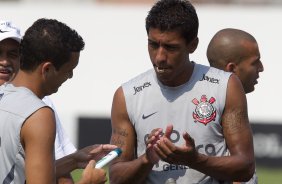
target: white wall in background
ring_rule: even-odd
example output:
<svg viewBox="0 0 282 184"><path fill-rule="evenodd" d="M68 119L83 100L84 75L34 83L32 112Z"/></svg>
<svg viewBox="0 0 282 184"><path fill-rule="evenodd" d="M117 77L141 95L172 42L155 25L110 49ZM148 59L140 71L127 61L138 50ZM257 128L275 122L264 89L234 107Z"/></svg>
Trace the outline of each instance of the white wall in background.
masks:
<svg viewBox="0 0 282 184"><path fill-rule="evenodd" d="M120 84L151 67L147 51L147 38L145 28L145 18L150 7L145 5L143 6L121 6L99 5L91 2L85 3L48 3L27 3L29 2L9 3L0 3L1 19L8 19L13 21L25 31L35 20L42 17L51 18L55 18L66 23L78 31L82 36L86 43L85 50L81 52L80 62L78 66L75 70L73 79L63 84L58 93L51 96L55 104L60 117L67 132L70 136L73 142L76 142L76 134L77 118L80 116L102 116L109 117L110 113L113 94ZM281 103L282 85L280 73L282 68L282 63L280 55L282 51L281 45L282 41L282 7L238 6L196 6L199 17L200 23L199 37L200 41L199 46L195 53L191 55L191 59L199 63L208 64L205 53L209 41L218 30L223 28L230 27L246 30L255 36L259 44L263 63L265 68L254 93L248 95L249 114L250 120L261 121L274 121L282 123Z"/></svg>

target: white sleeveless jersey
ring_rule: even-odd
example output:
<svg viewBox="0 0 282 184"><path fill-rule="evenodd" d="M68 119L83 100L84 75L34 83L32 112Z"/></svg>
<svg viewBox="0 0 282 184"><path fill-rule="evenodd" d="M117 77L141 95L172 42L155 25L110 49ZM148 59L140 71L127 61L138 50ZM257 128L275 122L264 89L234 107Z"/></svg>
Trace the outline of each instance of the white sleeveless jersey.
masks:
<svg viewBox="0 0 282 184"><path fill-rule="evenodd" d="M74 153L76 150L75 146L73 144L70 140L70 139L66 133L60 120L54 105L49 96L46 96L42 99L44 103L53 109L55 115L56 123L56 134L54 147L55 153L55 160L57 160L70 154Z"/></svg>
<svg viewBox="0 0 282 184"><path fill-rule="evenodd" d="M25 166L25 154L24 150L20 141L20 134L21 128L26 119L32 114L39 109L46 106L44 102L32 93L29 89L22 87L15 87L11 84L5 84L0 87L0 183L5 184L23 184L25 181L25 174L24 170Z"/></svg>
<svg viewBox="0 0 282 184"><path fill-rule="evenodd" d="M145 142L151 131L156 128L164 128L169 124L173 124L174 129L171 138L172 142L179 146L183 145L184 141L182 134L186 130L195 141L196 148L200 153L211 156L221 156L228 155L228 152L221 124L221 118L225 105L227 85L229 78L231 74L214 68L195 63L193 74L188 82L178 87L168 87L163 85L157 80L156 75L153 69L146 72L123 84L122 87L124 93L128 115L135 129L137 136L137 152L138 156L144 154L146 147ZM179 165L172 165L160 160L153 168L148 177L146 183L164 184L170 178L174 178L178 184L211 184L228 183L230 182L219 181L195 170L191 169L187 166Z"/></svg>

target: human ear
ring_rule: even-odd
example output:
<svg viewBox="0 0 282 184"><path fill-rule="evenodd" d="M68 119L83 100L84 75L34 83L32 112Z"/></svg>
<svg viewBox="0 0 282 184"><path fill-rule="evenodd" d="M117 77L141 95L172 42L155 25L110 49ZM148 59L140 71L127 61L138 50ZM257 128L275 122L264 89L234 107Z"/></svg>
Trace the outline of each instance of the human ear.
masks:
<svg viewBox="0 0 282 184"><path fill-rule="evenodd" d="M232 62L231 62L227 63L227 65L225 67L225 71L235 73L236 69L236 64Z"/></svg>
<svg viewBox="0 0 282 184"><path fill-rule="evenodd" d="M195 38L189 43L189 48L188 46L189 52L189 53L193 53L196 49L198 45L199 41L199 38L197 37Z"/></svg>
<svg viewBox="0 0 282 184"><path fill-rule="evenodd" d="M52 75L54 68L54 67L52 63L50 62L44 62L42 65L41 71L42 75L45 79L49 77L51 73Z"/></svg>

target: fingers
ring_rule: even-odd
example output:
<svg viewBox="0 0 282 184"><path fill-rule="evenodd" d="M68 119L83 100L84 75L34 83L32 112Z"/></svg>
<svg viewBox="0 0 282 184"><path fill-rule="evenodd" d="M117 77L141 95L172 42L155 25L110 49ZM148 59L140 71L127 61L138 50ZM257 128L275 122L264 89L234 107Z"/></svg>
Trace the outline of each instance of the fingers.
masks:
<svg viewBox="0 0 282 184"><path fill-rule="evenodd" d="M183 135L183 137L186 143L186 146L190 146L194 147L195 145L194 139L186 132L184 132Z"/></svg>
<svg viewBox="0 0 282 184"><path fill-rule="evenodd" d="M105 153L106 152L112 151L114 149L118 147L116 145L108 144L102 144L98 146L97 145L93 145L92 148L92 150L90 150L89 154L96 154L101 152Z"/></svg>
<svg viewBox="0 0 282 184"><path fill-rule="evenodd" d="M146 141L147 147L151 147L152 145L156 143L157 139L158 141L159 139L160 138L162 134L162 129L160 128L159 128L152 130L152 131L148 137L148 140Z"/></svg>
<svg viewBox="0 0 282 184"><path fill-rule="evenodd" d="M102 144L102 151L110 151L114 149L119 148L115 145L109 144Z"/></svg>
<svg viewBox="0 0 282 184"><path fill-rule="evenodd" d="M95 168L96 164L95 160L91 160L86 167L82 174L82 178L80 183L82 184L97 183L105 183L107 180L106 174L105 170L101 169L97 169Z"/></svg>
<svg viewBox="0 0 282 184"><path fill-rule="evenodd" d="M155 144L158 139L159 141L160 137L164 136L168 138L170 138L171 135L173 130L173 126L174 125L170 124L166 127L165 133L162 132L164 131L160 128L157 128L151 131L151 132L146 143L148 144L146 145L150 147L152 145L150 144Z"/></svg>
<svg viewBox="0 0 282 184"><path fill-rule="evenodd" d="M94 160L90 160L85 168L84 172L83 173L87 175L87 174L93 170L93 167L94 169L96 165L96 161Z"/></svg>
<svg viewBox="0 0 282 184"><path fill-rule="evenodd" d="M156 152L162 160L166 161L170 161L168 159L172 157L173 156L175 151L176 151L176 146L166 137L162 137L158 142L157 140L157 144L155 144L154 148Z"/></svg>
<svg viewBox="0 0 282 184"><path fill-rule="evenodd" d="M96 161L94 160L90 160L87 166L86 165L86 169L92 167L90 168L95 168L96 164Z"/></svg>
<svg viewBox="0 0 282 184"><path fill-rule="evenodd" d="M171 135L173 130L173 125L171 124L169 124L166 128L164 135L165 136L168 138L170 138Z"/></svg>
<svg viewBox="0 0 282 184"><path fill-rule="evenodd" d="M170 139L170 136L173 130L173 124L172 126L171 124L166 127L165 133L164 134L161 128L159 128L152 130L151 134L150 134L146 143L147 145L147 149L153 149L156 151L160 158L164 159L163 160L167 159L168 155L171 155L172 152L171 149L174 150L175 148L175 147L169 139Z"/></svg>
<svg viewBox="0 0 282 184"><path fill-rule="evenodd" d="M88 160L87 161L91 159L96 161L101 159L102 158L111 151L116 148L118 147L114 145L104 144L102 144L98 146L97 145L93 145L93 149L88 152L87 151L87 156Z"/></svg>
<svg viewBox="0 0 282 184"><path fill-rule="evenodd" d="M160 158L159 157L155 152L154 148L153 147L152 145L150 148L149 146L146 150L146 157L150 163L155 164L159 161Z"/></svg>
<svg viewBox="0 0 282 184"><path fill-rule="evenodd" d="M98 169L98 171L100 171L101 178L102 178L100 183L103 184L107 181L107 178L105 170L101 169Z"/></svg>

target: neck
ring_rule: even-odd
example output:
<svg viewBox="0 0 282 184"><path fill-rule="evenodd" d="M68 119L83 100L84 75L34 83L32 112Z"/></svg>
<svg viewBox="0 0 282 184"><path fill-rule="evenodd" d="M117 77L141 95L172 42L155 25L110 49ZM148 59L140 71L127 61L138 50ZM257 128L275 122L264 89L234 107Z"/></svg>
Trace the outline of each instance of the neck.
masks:
<svg viewBox="0 0 282 184"><path fill-rule="evenodd" d="M37 97L41 99L45 96L40 88L40 77L35 73L37 72L28 72L22 71L20 70L16 76L11 82L15 87L23 87L27 88L33 92Z"/></svg>

